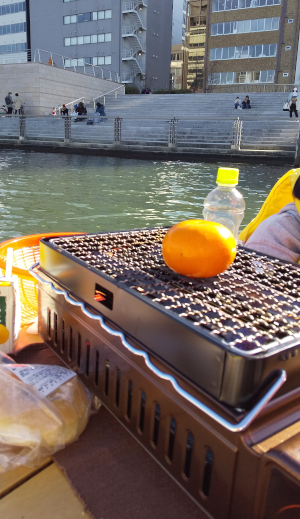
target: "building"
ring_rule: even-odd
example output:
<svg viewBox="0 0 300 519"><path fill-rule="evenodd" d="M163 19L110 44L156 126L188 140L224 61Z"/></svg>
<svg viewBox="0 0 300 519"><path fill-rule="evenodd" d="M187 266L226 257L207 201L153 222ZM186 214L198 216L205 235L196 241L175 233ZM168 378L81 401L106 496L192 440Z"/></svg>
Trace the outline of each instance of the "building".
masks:
<svg viewBox="0 0 300 519"><path fill-rule="evenodd" d="M171 64L170 70L171 76L171 89L178 90L185 88L186 82L186 78L185 76L186 72L186 68L187 56L188 56L186 47L182 43L177 45L172 45Z"/></svg>
<svg viewBox="0 0 300 519"><path fill-rule="evenodd" d="M235 90L234 85L242 83L250 84L279 84L288 85L300 82L300 41L299 37L300 21L300 11L299 0L189 0L187 7L186 33L185 44L188 50L187 79L187 87L200 91L221 91L225 84L227 90Z"/></svg>
<svg viewBox="0 0 300 519"><path fill-rule="evenodd" d="M10 0L0 0L0 62L2 55L10 56L12 59L17 54L22 53L23 60L27 62L27 53L25 52L29 46L29 32L28 15L29 13L27 1L17 2Z"/></svg>
<svg viewBox="0 0 300 519"><path fill-rule="evenodd" d="M299 72L299 55L298 50L300 15L299 10L299 0L211 0L208 12L208 22L209 30L207 50L207 85L231 85L241 83L252 84L256 83L294 84L296 68Z"/></svg>
<svg viewBox="0 0 300 519"><path fill-rule="evenodd" d="M53 0L49 1L31 0L17 3L12 0L0 0L0 59L9 61L11 53L31 49L32 60L38 49L51 52L55 60L55 55L64 57L64 67L70 67L87 64L96 65L118 74L124 83L135 83L140 87L147 86L152 89L157 88L169 88L170 76L169 68L170 64L172 31L172 0L130 0L104 0L100 3L96 0Z"/></svg>
<svg viewBox="0 0 300 519"><path fill-rule="evenodd" d="M185 44L188 54L188 58L185 67L185 73L186 83L185 88L190 88L196 91L203 91L203 85L205 85L205 67L206 59L207 27L207 16L209 0L189 0L187 6L187 16L186 25Z"/></svg>
<svg viewBox="0 0 300 519"><path fill-rule="evenodd" d="M172 38L172 45L178 45L184 43L185 39L186 17L187 0L173 0L173 5Z"/></svg>

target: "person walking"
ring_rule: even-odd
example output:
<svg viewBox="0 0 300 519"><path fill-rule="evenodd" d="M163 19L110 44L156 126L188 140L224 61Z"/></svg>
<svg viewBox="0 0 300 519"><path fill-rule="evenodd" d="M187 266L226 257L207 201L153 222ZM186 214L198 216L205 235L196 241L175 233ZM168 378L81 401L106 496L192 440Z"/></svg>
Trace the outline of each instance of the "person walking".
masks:
<svg viewBox="0 0 300 519"><path fill-rule="evenodd" d="M22 112L22 106L23 102L20 97L18 93L15 93L15 97L13 101L14 109L15 110L14 113L20 115Z"/></svg>
<svg viewBox="0 0 300 519"><path fill-rule="evenodd" d="M7 109L7 114L10 115L12 114L13 104L12 93L10 92L8 92L7 96L5 98L5 102Z"/></svg>
<svg viewBox="0 0 300 519"><path fill-rule="evenodd" d="M289 109L290 114L290 118L292 118L292 114L294 111L296 117L298 118L297 103L298 95L298 91L297 87L294 87L293 91L290 94L288 100L290 104L290 111Z"/></svg>

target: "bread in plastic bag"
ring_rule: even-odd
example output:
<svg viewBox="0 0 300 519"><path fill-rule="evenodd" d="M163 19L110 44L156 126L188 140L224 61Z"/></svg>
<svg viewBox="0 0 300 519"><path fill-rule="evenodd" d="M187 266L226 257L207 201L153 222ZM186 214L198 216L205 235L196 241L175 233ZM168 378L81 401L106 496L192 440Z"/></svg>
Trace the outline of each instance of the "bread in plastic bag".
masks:
<svg viewBox="0 0 300 519"><path fill-rule="evenodd" d="M0 473L22 465L33 467L37 466L48 456L63 448L67 444L77 439L86 427L90 415L92 396L85 388L77 375L65 368L57 366L23 365L1 363L0 357ZM27 384L19 378L25 375L24 381L31 375L39 382L34 385ZM69 378L52 390L51 383ZM47 397L43 394L48 392Z"/></svg>

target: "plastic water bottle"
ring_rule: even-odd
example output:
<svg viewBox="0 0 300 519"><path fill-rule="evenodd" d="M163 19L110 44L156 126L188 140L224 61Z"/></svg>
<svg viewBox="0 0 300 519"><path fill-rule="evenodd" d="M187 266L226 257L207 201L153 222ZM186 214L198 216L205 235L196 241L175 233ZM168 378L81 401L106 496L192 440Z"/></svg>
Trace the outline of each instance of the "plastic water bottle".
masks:
<svg viewBox="0 0 300 519"><path fill-rule="evenodd" d="M238 234L239 228L244 216L245 206L245 202L242 195L235 187L238 183L239 175L239 170L230 168L219 168L216 182L219 186L208 194L204 202L204 206L203 215L205 220L217 222L228 228L234 235L236 242L238 242Z"/></svg>

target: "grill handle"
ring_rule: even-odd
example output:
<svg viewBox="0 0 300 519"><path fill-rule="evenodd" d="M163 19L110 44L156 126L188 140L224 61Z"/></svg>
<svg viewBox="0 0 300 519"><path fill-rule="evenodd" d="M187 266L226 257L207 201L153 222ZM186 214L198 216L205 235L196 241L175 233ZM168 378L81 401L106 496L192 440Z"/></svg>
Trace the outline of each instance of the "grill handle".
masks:
<svg viewBox="0 0 300 519"><path fill-rule="evenodd" d="M58 295L63 295L66 301L72 305L80 307L83 313L91 319L99 322L101 327L108 333L113 336L120 338L123 346L133 354L144 358L145 363L150 370L158 377L171 383L176 392L202 412L208 416L213 420L231 432L239 432L243 431L251 424L261 411L273 397L284 383L287 377L285 370L278 370L276 380L265 394L253 408L246 414L242 420L234 424L225 419L186 391L181 387L173 376L163 372L154 366L146 352L134 348L126 339L122 332L113 330L105 323L101 315L94 315L86 308L83 302L76 301L70 297L66 291L55 288L52 282L44 280L35 270L39 265L38 262L28 269L30 274L41 283L47 285Z"/></svg>

